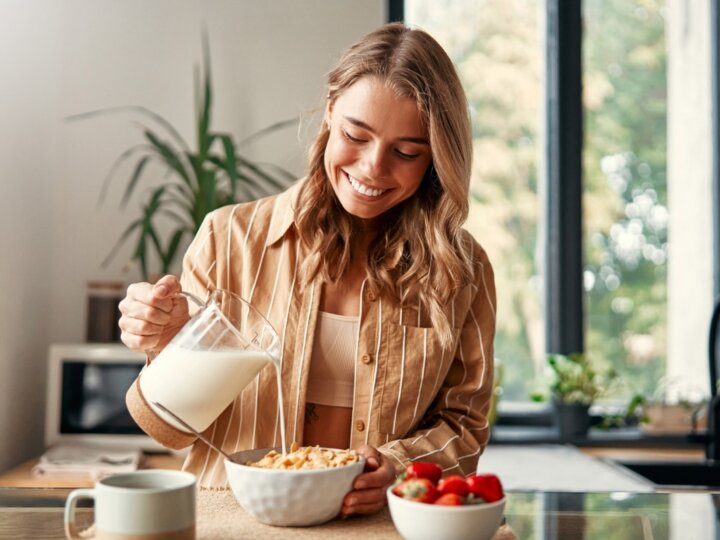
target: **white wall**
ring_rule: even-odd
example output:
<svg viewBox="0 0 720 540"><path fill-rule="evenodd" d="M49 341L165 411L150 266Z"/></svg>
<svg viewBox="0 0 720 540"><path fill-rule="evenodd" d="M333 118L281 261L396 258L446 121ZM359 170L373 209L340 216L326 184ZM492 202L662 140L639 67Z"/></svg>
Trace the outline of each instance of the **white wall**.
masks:
<svg viewBox="0 0 720 540"><path fill-rule="evenodd" d="M57 113L56 100L48 88L48 81L58 81L59 65L57 20L60 10L49 2L21 7L21 0L0 4L0 130L0 281L2 288L0 295L0 469L25 457L28 451L39 449L43 415L44 370L51 301L51 249L50 232L52 217L51 181L55 159L54 142Z"/></svg>
<svg viewBox="0 0 720 540"><path fill-rule="evenodd" d="M127 223L136 217L142 196L136 196L124 212L116 208L130 168L120 169L105 205L96 205L102 181L115 158L124 150L142 139L132 116L125 114L67 123L64 116L95 109L123 105L143 105L168 118L193 145L193 69L201 60L201 29L204 23L210 36L215 94L214 126L242 138L274 122L299 115L322 103L324 76L344 47L385 21L385 0L275 0L266 3L247 0L99 0L3 0L0 4L0 158L0 281L3 285L0 303L0 471L41 451L46 351L51 342L83 341L85 324L85 282L90 279L138 280L138 272L122 273L123 253L105 270L99 265ZM292 129L246 149L250 157L278 163L301 175L305 150L314 125L312 118L299 133Z"/></svg>

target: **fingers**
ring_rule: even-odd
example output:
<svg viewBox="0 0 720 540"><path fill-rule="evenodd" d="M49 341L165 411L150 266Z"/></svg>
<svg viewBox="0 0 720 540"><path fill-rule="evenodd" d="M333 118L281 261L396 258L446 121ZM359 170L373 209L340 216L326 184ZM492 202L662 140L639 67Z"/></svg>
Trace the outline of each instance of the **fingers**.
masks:
<svg viewBox="0 0 720 540"><path fill-rule="evenodd" d="M145 352L151 351L157 348L160 342L160 335L148 336L142 336L133 334L123 331L120 336L121 340L131 351L144 353Z"/></svg>
<svg viewBox="0 0 720 540"><path fill-rule="evenodd" d="M118 325L122 331L121 339L132 351L147 351L164 346L176 331L189 318L187 304L184 298L176 296L181 289L180 282L175 276L167 275L160 279L156 284L144 283L134 283L128 287L126 297L118 304L121 315Z"/></svg>
<svg viewBox="0 0 720 540"><path fill-rule="evenodd" d="M181 284L177 277L172 275L166 275L154 284L152 291L156 298L165 298L173 296L177 294L181 291Z"/></svg>
<svg viewBox="0 0 720 540"><path fill-rule="evenodd" d="M346 515L357 513L373 513L382 509L386 501L386 487L378 488L355 491L350 492L344 499L341 514Z"/></svg>
<svg viewBox="0 0 720 540"><path fill-rule="evenodd" d="M165 323L160 323L158 324L144 320L127 316L125 316L120 318L119 325L120 329L124 331L135 335L147 337L160 334L165 328ZM167 314L163 314L168 321L169 317Z"/></svg>
<svg viewBox="0 0 720 540"><path fill-rule="evenodd" d="M147 322L156 325L163 326L169 323L171 317L170 312L172 309L172 303L170 310L165 310L137 300L131 300L127 297L119 303L119 310L124 317ZM142 331L141 334L149 334L152 332Z"/></svg>
<svg viewBox="0 0 720 540"><path fill-rule="evenodd" d="M373 456L366 458L366 472L358 475L353 484L354 489L359 490L370 488L384 488L394 481L395 477L395 470L389 461L385 460L381 454L377 453L377 457Z"/></svg>
<svg viewBox="0 0 720 540"><path fill-rule="evenodd" d="M386 503L386 491L388 487L395 479L395 469L376 449L368 446L363 446L357 451L366 458L365 472L357 476L353 484L353 490L344 498L341 515L346 516L353 514L369 514L377 512L383 508Z"/></svg>
<svg viewBox="0 0 720 540"><path fill-rule="evenodd" d="M378 512L383 509L387 501L384 500L367 503L357 503L350 506L344 504L341 511L341 516L346 517L355 514L373 514Z"/></svg>
<svg viewBox="0 0 720 540"><path fill-rule="evenodd" d="M180 283L176 276L166 275L153 285L145 282L131 284L128 288L125 300L131 301L137 301L147 305L150 305L167 312L171 311L174 304L173 299L181 290Z"/></svg>
<svg viewBox="0 0 720 540"><path fill-rule="evenodd" d="M380 465L381 460L383 456L375 448L367 445L363 445L356 451L361 455L366 458L365 471L372 471L377 469Z"/></svg>

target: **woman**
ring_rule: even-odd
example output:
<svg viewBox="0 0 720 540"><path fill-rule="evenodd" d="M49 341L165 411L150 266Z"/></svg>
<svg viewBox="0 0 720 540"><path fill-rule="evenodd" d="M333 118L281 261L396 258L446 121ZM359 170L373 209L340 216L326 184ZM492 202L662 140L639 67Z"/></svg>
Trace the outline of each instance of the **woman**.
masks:
<svg viewBox="0 0 720 540"><path fill-rule="evenodd" d="M311 151L308 175L282 195L220 209L208 215L186 255L181 281L169 275L154 284L131 284L121 306L122 340L133 350L147 352L151 360L189 318L187 302L177 294L182 288L203 297L212 287L233 290L254 304L273 324L283 340L281 372L288 437L303 444L357 449L367 457L367 467L344 502L342 514L377 512L385 503L385 490L397 473L413 460L435 461L447 471L467 474L474 470L489 435L486 417L491 393L495 305L494 273L484 251L461 227L467 216L472 147L466 97L449 57L427 33L390 23L363 38L346 52L329 76L325 118ZM227 451L279 445L275 369L269 365L205 433ZM135 383L128 393L128 407L141 426L161 443L171 447L194 445L183 467L199 475L201 486L225 486L222 459L201 442L161 421L148 406Z"/></svg>

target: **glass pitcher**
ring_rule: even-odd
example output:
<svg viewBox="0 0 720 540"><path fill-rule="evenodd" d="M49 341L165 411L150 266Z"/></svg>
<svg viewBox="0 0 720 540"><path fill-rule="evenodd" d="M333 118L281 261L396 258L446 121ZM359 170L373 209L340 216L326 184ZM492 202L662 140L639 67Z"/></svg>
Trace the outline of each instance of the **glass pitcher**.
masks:
<svg viewBox="0 0 720 540"><path fill-rule="evenodd" d="M222 289L211 291L206 302L184 292L200 308L163 350L140 374L139 384L143 395L158 416L177 429L187 432L179 423L150 402L157 401L199 432L204 431L257 375L267 363L279 364L281 341L272 325L249 303L238 295Z"/></svg>

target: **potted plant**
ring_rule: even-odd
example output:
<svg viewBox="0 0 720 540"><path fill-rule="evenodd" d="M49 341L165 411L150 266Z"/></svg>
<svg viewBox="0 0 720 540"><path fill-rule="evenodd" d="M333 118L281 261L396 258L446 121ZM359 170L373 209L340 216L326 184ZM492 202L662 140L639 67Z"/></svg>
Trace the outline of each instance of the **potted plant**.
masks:
<svg viewBox="0 0 720 540"><path fill-rule="evenodd" d="M191 148L174 126L159 114L140 106L104 109L71 116L69 120L83 119L109 113L126 112L136 113L155 124L159 130L154 130L142 123L143 141L124 151L113 164L103 186L100 197L103 202L110 181L120 164L129 159L134 159L134 164L121 201L121 207L125 207L152 162L158 164L164 176L160 183L154 183L142 205L140 215L122 233L102 265L107 264L121 246L134 234L135 247L129 263L137 263L145 280L150 274L150 258L159 261L160 267L154 273L169 273L182 253L181 246L195 235L207 213L224 205L252 200L281 191L295 181L297 177L277 166L257 163L238 154L238 145L230 134L214 131L211 127L213 96L210 68L209 46L205 35L203 41L203 70L196 70L196 123L196 135L195 148ZM295 119L276 123L242 142L296 123Z"/></svg>
<svg viewBox="0 0 720 540"><path fill-rule="evenodd" d="M680 434L687 433L706 426L706 408L708 400L701 390L692 387L677 380L665 377L661 379L655 391L649 396L638 394L633 401L634 410L640 410L640 429L649 434Z"/></svg>
<svg viewBox="0 0 720 540"><path fill-rule="evenodd" d="M586 437L591 422L589 409L596 399L606 392L609 385L615 377L615 373L611 371L603 372L597 370L584 353L573 353L568 355L558 354L548 354L547 359L547 364L550 370L552 378L549 388L552 401L555 412L555 419L561 440L566 441ZM537 400L544 399L543 395L532 396Z"/></svg>

